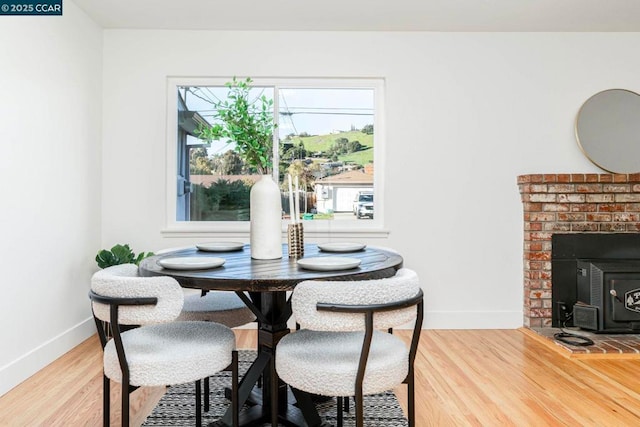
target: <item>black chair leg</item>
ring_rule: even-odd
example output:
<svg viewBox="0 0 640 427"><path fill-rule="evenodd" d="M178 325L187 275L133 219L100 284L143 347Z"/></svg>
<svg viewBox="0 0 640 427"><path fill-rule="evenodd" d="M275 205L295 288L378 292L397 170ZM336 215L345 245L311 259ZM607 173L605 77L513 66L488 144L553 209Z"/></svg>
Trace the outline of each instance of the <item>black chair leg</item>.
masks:
<svg viewBox="0 0 640 427"><path fill-rule="evenodd" d="M129 385L123 381L121 385L121 391L122 395L121 402L121 421L122 419L121 425L124 427L129 427L129 408L130 404Z"/></svg>
<svg viewBox="0 0 640 427"><path fill-rule="evenodd" d="M196 397L195 395L196 402L195 400L196 420L196 427L202 427L202 399L201 384L201 380L197 380L195 383L195 391Z"/></svg>
<svg viewBox="0 0 640 427"><path fill-rule="evenodd" d="M209 411L210 401L209 402L210 396L210 382L209 378L211 377L206 377L204 380L204 412L208 412Z"/></svg>
<svg viewBox="0 0 640 427"><path fill-rule="evenodd" d="M234 350L232 353L232 388L231 392L232 398L232 427L239 427L239 381L238 352Z"/></svg>
<svg viewBox="0 0 640 427"><path fill-rule="evenodd" d="M278 384L277 375L275 367L275 358L271 356L270 367L270 380L271 406L270 410L271 414L271 427L278 427L278 408L279 404L278 399Z"/></svg>
<svg viewBox="0 0 640 427"><path fill-rule="evenodd" d="M103 375L103 427L110 427L110 382L109 378Z"/></svg>
<svg viewBox="0 0 640 427"><path fill-rule="evenodd" d="M343 427L343 397L337 397L337 427Z"/></svg>
<svg viewBox="0 0 640 427"><path fill-rule="evenodd" d="M355 403L356 421L356 427L364 427L363 401L363 394L361 390L357 390L356 396L354 398Z"/></svg>
<svg viewBox="0 0 640 427"><path fill-rule="evenodd" d="M409 427L415 427L415 390L413 374L411 374L407 383L408 389L408 421Z"/></svg>
<svg viewBox="0 0 640 427"><path fill-rule="evenodd" d="M349 412L350 410L350 402L349 404L350 399L349 396L345 396L347 397L344 397L344 410L345 412Z"/></svg>

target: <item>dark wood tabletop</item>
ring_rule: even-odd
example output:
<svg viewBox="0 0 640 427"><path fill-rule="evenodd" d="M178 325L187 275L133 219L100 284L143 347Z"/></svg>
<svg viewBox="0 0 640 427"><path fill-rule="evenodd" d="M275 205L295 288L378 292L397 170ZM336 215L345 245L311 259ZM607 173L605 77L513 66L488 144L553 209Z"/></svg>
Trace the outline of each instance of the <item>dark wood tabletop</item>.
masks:
<svg viewBox="0 0 640 427"><path fill-rule="evenodd" d="M298 266L295 259L288 259L287 246L283 244L283 258L274 260L256 260L251 258L249 245L244 245L242 250L227 252L205 252L194 247L161 254L144 259L140 264L139 271L142 276L168 275L175 278L183 287L211 290L251 291L256 292L293 290L296 284L305 280L362 280L391 277L402 266L403 260L402 256L395 252L380 248L368 247L361 251L344 253L330 253L319 250L316 244L305 244L305 258L342 256L361 260L359 267L347 270L331 271L316 271L306 270ZM211 257L225 258L225 265L216 268L203 270L172 270L164 268L157 263L159 259L184 256Z"/></svg>

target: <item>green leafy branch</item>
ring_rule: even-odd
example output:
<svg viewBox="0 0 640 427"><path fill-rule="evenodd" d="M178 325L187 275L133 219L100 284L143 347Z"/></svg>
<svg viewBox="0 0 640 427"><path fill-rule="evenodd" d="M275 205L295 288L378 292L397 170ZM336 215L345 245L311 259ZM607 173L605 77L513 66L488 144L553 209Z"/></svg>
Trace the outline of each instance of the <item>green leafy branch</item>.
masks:
<svg viewBox="0 0 640 427"><path fill-rule="evenodd" d="M234 150L242 157L246 164L255 168L260 174L267 174L272 166L273 137L276 126L273 120L273 100L262 96L254 100L248 99L252 81L249 77L245 81L238 80L234 77L232 81L225 84L230 91L226 99L217 101L213 104L214 118L219 122L210 126L206 125L199 125L195 132L199 137L209 142L216 140L226 139L235 144Z"/></svg>
<svg viewBox="0 0 640 427"><path fill-rule="evenodd" d="M129 264L129 263L138 265L144 258L154 255L152 252L142 252L136 256L127 243L124 245L117 244L109 250L104 249L98 252L95 259L100 268L106 268L114 265Z"/></svg>

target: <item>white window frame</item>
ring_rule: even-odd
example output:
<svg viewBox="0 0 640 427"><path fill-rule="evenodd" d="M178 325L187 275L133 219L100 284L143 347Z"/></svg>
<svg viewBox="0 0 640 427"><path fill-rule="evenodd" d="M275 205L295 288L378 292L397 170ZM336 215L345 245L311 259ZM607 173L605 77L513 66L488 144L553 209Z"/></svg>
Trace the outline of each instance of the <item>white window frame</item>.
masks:
<svg viewBox="0 0 640 427"><path fill-rule="evenodd" d="M384 183L386 134L384 126L384 90L385 82L382 78L259 78L252 77L254 87L273 86L285 88L325 88L329 89L370 88L374 90L375 113L374 118L374 176L375 214L373 220L329 220L312 220L304 221L305 235L311 237L326 237L334 234L346 237L350 235L357 237L385 237L390 233L384 227L384 196L385 192ZM176 182L177 172L177 152L176 141L178 117L177 104L178 106L177 90L178 86L223 86L234 77L167 77L167 106L166 161L165 166L166 176L165 225L161 232L166 237L219 237L223 235L249 238L249 221L176 221L176 210L177 188ZM287 220L282 220L283 235L286 231ZM274 111L278 111L278 100L274 99ZM272 174L277 177L277 164ZM274 150L279 149L274 142ZM276 124L279 117L275 114Z"/></svg>

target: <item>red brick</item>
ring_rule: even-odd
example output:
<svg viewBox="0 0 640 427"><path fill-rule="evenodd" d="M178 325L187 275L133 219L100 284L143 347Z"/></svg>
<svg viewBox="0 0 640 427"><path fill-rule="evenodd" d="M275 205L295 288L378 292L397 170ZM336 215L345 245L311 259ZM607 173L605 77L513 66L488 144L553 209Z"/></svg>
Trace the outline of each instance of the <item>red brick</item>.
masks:
<svg viewBox="0 0 640 427"><path fill-rule="evenodd" d="M636 222L640 221L640 214L636 213L614 213L613 216L613 221L620 222Z"/></svg>
<svg viewBox="0 0 640 427"><path fill-rule="evenodd" d="M527 277L533 280L539 280L541 275L541 271L526 271L526 273Z"/></svg>
<svg viewBox="0 0 640 427"><path fill-rule="evenodd" d="M640 202L640 194L634 193L631 193L627 194L615 194L615 201L624 203L625 202Z"/></svg>
<svg viewBox="0 0 640 427"><path fill-rule="evenodd" d="M542 223L538 222L525 222L524 226L524 230L533 231L541 231L543 230L543 226Z"/></svg>
<svg viewBox="0 0 640 427"><path fill-rule="evenodd" d="M595 212L599 209L597 204L585 203L575 203L570 205L570 211L573 212Z"/></svg>
<svg viewBox="0 0 640 427"><path fill-rule="evenodd" d="M550 240L552 235L552 233L530 233L531 240Z"/></svg>
<svg viewBox="0 0 640 427"><path fill-rule="evenodd" d="M525 202L523 206L524 211L533 212L538 212L542 210L542 205L541 203L537 203Z"/></svg>
<svg viewBox="0 0 640 427"><path fill-rule="evenodd" d="M612 221L612 214L606 213L586 213L587 221L594 222L608 222Z"/></svg>
<svg viewBox="0 0 640 427"><path fill-rule="evenodd" d="M543 223L542 231L546 231L563 232L567 232L571 231L571 224L569 223L550 222L548 223Z"/></svg>
<svg viewBox="0 0 640 427"><path fill-rule="evenodd" d="M560 203L546 203L544 204L540 204L541 208L542 211L547 212L568 212L570 209L568 204Z"/></svg>
<svg viewBox="0 0 640 427"><path fill-rule="evenodd" d="M554 213L545 212L545 213L541 212L537 212L535 213L531 213L530 216L530 220L533 221L555 221L556 219L556 214Z"/></svg>
<svg viewBox="0 0 640 427"><path fill-rule="evenodd" d="M551 258L551 253L547 252L528 252L530 253L525 253L525 259L534 260L550 260Z"/></svg>
<svg viewBox="0 0 640 427"><path fill-rule="evenodd" d="M628 175L626 174L614 174L613 177L613 182L627 182L628 180Z"/></svg>
<svg viewBox="0 0 640 427"><path fill-rule="evenodd" d="M524 264L529 266L528 268L532 270L543 270L544 268L544 262L538 261L528 261Z"/></svg>
<svg viewBox="0 0 640 427"><path fill-rule="evenodd" d="M556 195L554 194L540 193L533 193L535 194L530 194L528 200L526 201L535 202L556 202Z"/></svg>
<svg viewBox="0 0 640 427"><path fill-rule="evenodd" d="M613 194L586 194L586 202L589 203L613 203L615 198Z"/></svg>
<svg viewBox="0 0 640 427"><path fill-rule="evenodd" d="M543 177L543 182L557 182L557 175L555 174L544 174Z"/></svg>
<svg viewBox="0 0 640 427"><path fill-rule="evenodd" d="M629 174L628 177L629 182L640 182L640 173L632 173L634 174Z"/></svg>
<svg viewBox="0 0 640 427"><path fill-rule="evenodd" d="M558 217L558 221L568 222L585 221L587 214L583 213L558 213L557 216Z"/></svg>
<svg viewBox="0 0 640 427"><path fill-rule="evenodd" d="M585 175L583 174L571 174L571 181L577 183L586 181L585 180Z"/></svg>
<svg viewBox="0 0 640 427"><path fill-rule="evenodd" d="M597 174L586 174L585 177L585 182L599 182L599 175Z"/></svg>
<svg viewBox="0 0 640 427"><path fill-rule="evenodd" d="M599 227L599 231L602 232L623 232L627 230L627 224L625 223L601 223Z"/></svg>
<svg viewBox="0 0 640 427"><path fill-rule="evenodd" d="M525 250L538 251L542 250L543 246L541 242L525 242L524 247Z"/></svg>
<svg viewBox="0 0 640 427"><path fill-rule="evenodd" d="M586 200L586 195L584 194L579 194L571 193L569 194L558 194L558 202L563 203L584 203Z"/></svg>
<svg viewBox="0 0 640 427"><path fill-rule="evenodd" d="M631 232L636 232L640 231L640 224L638 223L634 223L636 224L625 224L626 226L626 231Z"/></svg>
<svg viewBox="0 0 640 427"><path fill-rule="evenodd" d="M557 177L557 182L560 183L567 183L571 182L571 175L569 174L558 174Z"/></svg>
<svg viewBox="0 0 640 427"><path fill-rule="evenodd" d="M590 183L592 184L580 184L576 185L576 192L583 193L601 193L603 189L601 184L594 184Z"/></svg>
<svg viewBox="0 0 640 427"><path fill-rule="evenodd" d="M548 191L548 185L546 184L530 184L530 186L529 191L532 193L547 193Z"/></svg>
<svg viewBox="0 0 640 427"><path fill-rule="evenodd" d="M547 187L547 191L550 193L574 193L576 188L574 184L548 184Z"/></svg>
<svg viewBox="0 0 640 427"><path fill-rule="evenodd" d="M618 183L619 184L604 184L602 187L602 192L607 193L626 193L630 192L631 189L630 185L626 184L622 184Z"/></svg>
<svg viewBox="0 0 640 427"><path fill-rule="evenodd" d="M594 232L599 230L599 224L595 223L572 223L572 232Z"/></svg>
<svg viewBox="0 0 640 427"><path fill-rule="evenodd" d="M552 309L531 309L531 317L534 318L544 318L551 317Z"/></svg>
<svg viewBox="0 0 640 427"><path fill-rule="evenodd" d="M613 182L613 175L611 174L601 174L600 177L599 181L602 183L607 182Z"/></svg>
<svg viewBox="0 0 640 427"><path fill-rule="evenodd" d="M629 203L625 204L625 210L628 212L640 212L640 203Z"/></svg>
<svg viewBox="0 0 640 427"><path fill-rule="evenodd" d="M601 204L599 205L598 206L598 210L601 212L625 212L625 205L623 204Z"/></svg>
<svg viewBox="0 0 640 427"><path fill-rule="evenodd" d="M531 182L531 175L521 175L517 177L517 182L518 184L522 184Z"/></svg>
<svg viewBox="0 0 640 427"><path fill-rule="evenodd" d="M531 174L533 175L529 175L529 182L533 183L538 182L543 182L543 175L541 174Z"/></svg>

